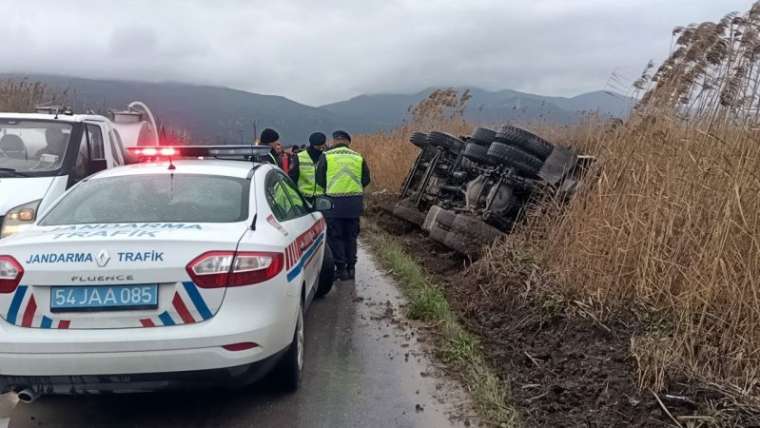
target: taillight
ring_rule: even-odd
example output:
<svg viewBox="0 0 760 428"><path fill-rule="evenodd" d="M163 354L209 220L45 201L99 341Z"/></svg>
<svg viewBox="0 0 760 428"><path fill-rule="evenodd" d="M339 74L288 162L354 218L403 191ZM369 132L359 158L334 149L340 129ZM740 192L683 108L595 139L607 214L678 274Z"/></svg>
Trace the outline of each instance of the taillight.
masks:
<svg viewBox="0 0 760 428"><path fill-rule="evenodd" d="M14 292L18 286L23 276L24 271L21 265L11 256L2 255L0 258L0 294L6 294Z"/></svg>
<svg viewBox="0 0 760 428"><path fill-rule="evenodd" d="M283 254L271 252L242 252L214 251L205 253L196 258L187 265L186 270L195 284L202 288L212 288L233 287L257 284L273 278L283 270Z"/></svg>

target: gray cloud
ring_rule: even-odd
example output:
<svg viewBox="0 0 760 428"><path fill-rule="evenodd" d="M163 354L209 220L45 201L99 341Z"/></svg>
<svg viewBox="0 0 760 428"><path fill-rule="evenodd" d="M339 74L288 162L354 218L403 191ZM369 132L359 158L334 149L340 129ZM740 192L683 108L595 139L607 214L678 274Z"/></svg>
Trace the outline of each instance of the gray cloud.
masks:
<svg viewBox="0 0 760 428"><path fill-rule="evenodd" d="M321 104L364 93L397 91L408 92L436 85L470 85L493 89L507 88L554 95L569 95L606 87L613 73L634 79L649 59L662 59L668 52L672 27L708 19L715 20L731 10L747 10L753 0L465 0L456 1L374 0L292 0L288 2L219 0L214 1L142 0L116 2L0 0L0 72L42 72L93 77L159 81L166 80L222 85L256 92L278 94L311 104Z"/></svg>

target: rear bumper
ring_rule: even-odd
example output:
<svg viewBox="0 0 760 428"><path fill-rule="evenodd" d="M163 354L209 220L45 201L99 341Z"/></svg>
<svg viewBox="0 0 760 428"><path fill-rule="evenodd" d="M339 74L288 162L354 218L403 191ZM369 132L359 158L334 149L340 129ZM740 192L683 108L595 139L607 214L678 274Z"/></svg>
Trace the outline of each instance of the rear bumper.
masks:
<svg viewBox="0 0 760 428"><path fill-rule="evenodd" d="M262 378L276 365L286 349L263 359L250 363L221 368L201 370L156 372L152 373L133 373L109 375L49 376L12 376L0 375L0 393L15 392L25 389L34 391L38 394L77 394L100 393L133 393L177 389L188 389L221 387L230 388L246 386Z"/></svg>

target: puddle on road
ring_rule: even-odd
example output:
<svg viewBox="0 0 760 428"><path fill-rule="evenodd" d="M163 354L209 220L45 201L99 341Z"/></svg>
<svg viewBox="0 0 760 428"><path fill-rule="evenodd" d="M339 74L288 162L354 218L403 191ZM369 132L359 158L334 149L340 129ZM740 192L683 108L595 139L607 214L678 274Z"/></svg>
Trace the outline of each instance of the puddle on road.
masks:
<svg viewBox="0 0 760 428"><path fill-rule="evenodd" d="M383 358L387 359L401 385L414 400L408 411L424 416L417 420L419 426L473 426L478 424L468 396L460 384L446 377L442 369L434 365L429 356L431 350L428 343L430 339L420 324L406 319L404 315L404 307L407 301L389 276L379 270L371 255L361 246L359 250L359 263L357 267L356 295L357 311L360 320L355 337L361 337L365 335L378 344L370 348L383 349Z"/></svg>

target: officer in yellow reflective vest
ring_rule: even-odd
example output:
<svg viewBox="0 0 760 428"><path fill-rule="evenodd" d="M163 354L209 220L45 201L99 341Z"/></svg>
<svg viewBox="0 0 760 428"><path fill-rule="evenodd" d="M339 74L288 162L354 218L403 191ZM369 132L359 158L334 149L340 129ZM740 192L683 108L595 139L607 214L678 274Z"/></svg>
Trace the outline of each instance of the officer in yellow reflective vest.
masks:
<svg viewBox="0 0 760 428"><path fill-rule="evenodd" d="M316 183L316 166L326 145L326 135L320 132L315 132L310 135L309 140L309 147L305 150L300 150L295 158L289 174L291 178L296 184L303 197L313 205L315 197L324 194L324 188Z"/></svg>
<svg viewBox="0 0 760 428"><path fill-rule="evenodd" d="M333 208L324 212L327 222L328 243L332 251L339 279L344 280L354 279L357 259L357 241L360 225L359 220L363 210L363 197L364 189L370 182L370 173L366 163L360 154L350 149L351 137L346 131L334 131L333 136L333 144L330 149L324 152L317 165L316 172L316 183L324 188L324 195L332 200Z"/></svg>

